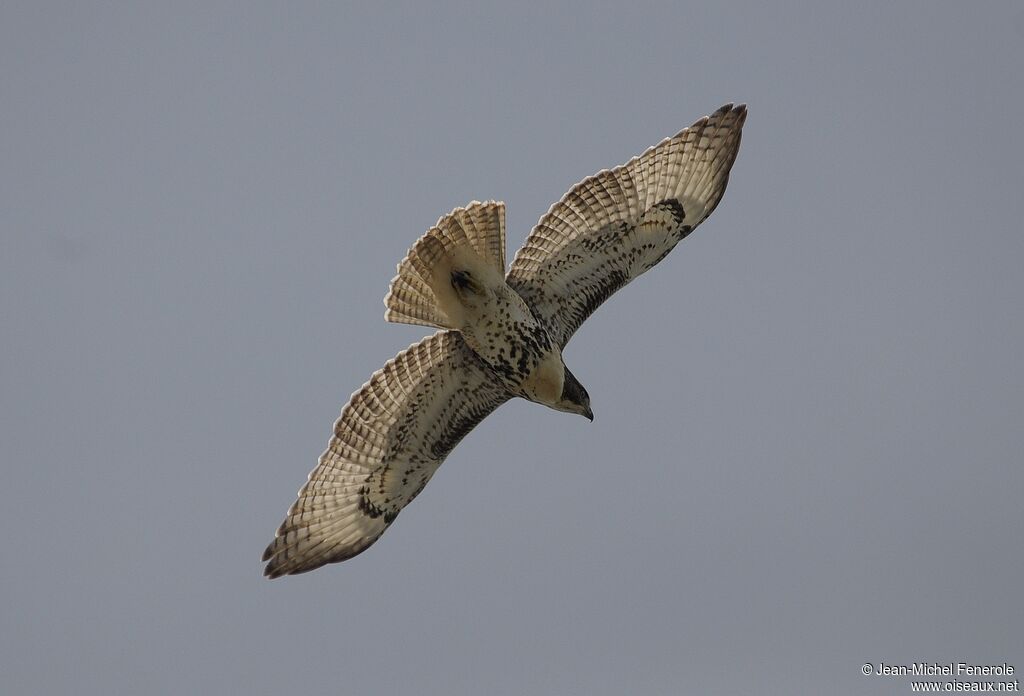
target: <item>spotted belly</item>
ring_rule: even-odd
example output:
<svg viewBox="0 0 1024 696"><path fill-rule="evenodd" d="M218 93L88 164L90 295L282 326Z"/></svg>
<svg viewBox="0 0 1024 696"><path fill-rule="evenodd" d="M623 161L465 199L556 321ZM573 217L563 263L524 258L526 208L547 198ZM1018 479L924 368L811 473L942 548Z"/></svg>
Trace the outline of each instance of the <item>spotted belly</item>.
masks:
<svg viewBox="0 0 1024 696"><path fill-rule="evenodd" d="M562 363L560 353L541 326L535 322L514 320L503 322L498 318L485 320L478 326L462 331L467 343L498 376L511 392L528 399L552 404L560 396L564 369Z"/></svg>

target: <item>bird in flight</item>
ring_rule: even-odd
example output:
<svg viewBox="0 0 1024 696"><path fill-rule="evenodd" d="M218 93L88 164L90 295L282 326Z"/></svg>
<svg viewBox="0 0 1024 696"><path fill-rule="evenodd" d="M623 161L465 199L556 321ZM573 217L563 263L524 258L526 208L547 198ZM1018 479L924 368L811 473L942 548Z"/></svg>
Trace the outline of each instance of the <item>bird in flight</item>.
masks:
<svg viewBox="0 0 1024 696"><path fill-rule="evenodd" d="M387 321L423 325L440 329L392 358L353 395L336 422L332 439L263 555L267 577L301 573L357 555L374 543L422 490L456 444L485 417L514 396L593 420L589 394L563 361L562 350L585 319L608 297L662 260L685 236L710 215L722 198L740 143L746 107L728 104L623 165L588 177L571 189L543 215L505 273L505 213L503 202L473 202L444 216L415 243L399 266L385 299Z"/></svg>

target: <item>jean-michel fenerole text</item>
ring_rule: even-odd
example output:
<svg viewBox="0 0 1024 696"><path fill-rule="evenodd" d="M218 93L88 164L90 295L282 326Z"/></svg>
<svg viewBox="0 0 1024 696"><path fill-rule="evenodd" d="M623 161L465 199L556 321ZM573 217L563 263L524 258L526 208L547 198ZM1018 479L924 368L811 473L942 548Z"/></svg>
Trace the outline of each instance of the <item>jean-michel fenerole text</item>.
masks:
<svg viewBox="0 0 1024 696"><path fill-rule="evenodd" d="M947 675L952 676L1002 676L1013 675L1015 671L1014 666L1006 663L995 665L977 665L960 662L954 663L919 662L908 665L888 664L880 661L876 667L875 674L879 676L886 675L902 675L925 676Z"/></svg>

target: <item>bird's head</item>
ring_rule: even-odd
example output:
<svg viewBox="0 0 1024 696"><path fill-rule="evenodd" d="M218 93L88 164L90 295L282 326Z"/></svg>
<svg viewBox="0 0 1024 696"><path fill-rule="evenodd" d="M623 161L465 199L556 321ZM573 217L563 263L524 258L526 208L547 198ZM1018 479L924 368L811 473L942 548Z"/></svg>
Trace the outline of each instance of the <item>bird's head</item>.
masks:
<svg viewBox="0 0 1024 696"><path fill-rule="evenodd" d="M554 407L558 410L581 415L593 421L594 417L590 404L590 399L586 390L566 366L564 373L563 387L561 397Z"/></svg>

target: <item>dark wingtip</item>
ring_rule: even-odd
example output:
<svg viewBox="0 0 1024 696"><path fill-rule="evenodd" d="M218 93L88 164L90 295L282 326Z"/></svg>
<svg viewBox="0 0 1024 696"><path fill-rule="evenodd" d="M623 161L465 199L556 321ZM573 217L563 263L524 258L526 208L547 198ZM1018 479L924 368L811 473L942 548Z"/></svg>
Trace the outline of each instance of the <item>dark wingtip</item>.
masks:
<svg viewBox="0 0 1024 696"><path fill-rule="evenodd" d="M699 119L688 128L693 129L698 129L706 126L713 120L716 124L727 119L734 114L735 119L730 119L736 126L741 127L746 118L747 108L746 104L741 103L737 105L731 102L723 105L710 114Z"/></svg>
<svg viewBox="0 0 1024 696"><path fill-rule="evenodd" d="M742 124L746 117L747 111L747 105L743 103L737 104L733 104L732 102L725 104L715 111L709 118L727 116L731 114L735 116L737 121Z"/></svg>
<svg viewBox="0 0 1024 696"><path fill-rule="evenodd" d="M261 561L267 564L262 574L269 579L273 579L279 577L284 573L280 572L279 558L274 550L276 540L268 545L262 554Z"/></svg>
<svg viewBox="0 0 1024 696"><path fill-rule="evenodd" d="M274 538L266 547L263 552L261 558L262 562L267 562L276 554L278 550L276 547L280 537L282 535L280 527ZM284 526L282 523L282 529Z"/></svg>

